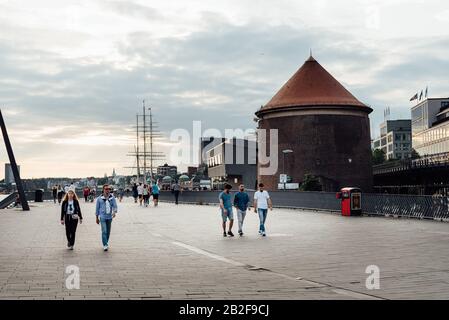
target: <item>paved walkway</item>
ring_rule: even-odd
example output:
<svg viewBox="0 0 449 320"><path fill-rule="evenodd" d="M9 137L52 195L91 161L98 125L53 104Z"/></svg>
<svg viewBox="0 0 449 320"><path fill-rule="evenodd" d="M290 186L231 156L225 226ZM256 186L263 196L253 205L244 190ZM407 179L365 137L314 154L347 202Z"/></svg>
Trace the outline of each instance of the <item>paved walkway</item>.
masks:
<svg viewBox="0 0 449 320"><path fill-rule="evenodd" d="M35 204L28 213L12 209L0 211L0 299L105 299L109 298L138 299L410 299L449 299L449 223L381 218L346 218L333 214L280 209L269 212L266 239L257 235L258 223L255 213L248 213L244 237L223 238L220 228L220 218L217 207L161 203L159 208L142 208L128 200L120 204L120 211L113 225L109 252L102 252L99 227L95 223L92 204L82 204L85 221L78 229L75 251L67 251L64 229L59 223L59 206L51 203ZM380 270L380 290L367 290L365 283L368 276L365 272L368 265L377 265ZM66 289L66 267L70 265L78 266L80 271L80 289Z"/></svg>

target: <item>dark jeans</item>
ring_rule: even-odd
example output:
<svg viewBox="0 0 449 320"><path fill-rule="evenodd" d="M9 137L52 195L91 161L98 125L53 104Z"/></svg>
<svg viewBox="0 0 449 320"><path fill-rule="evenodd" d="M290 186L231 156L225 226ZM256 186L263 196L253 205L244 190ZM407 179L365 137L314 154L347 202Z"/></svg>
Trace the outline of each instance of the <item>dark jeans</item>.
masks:
<svg viewBox="0 0 449 320"><path fill-rule="evenodd" d="M66 214L65 217L65 222L66 234L69 246L74 246L75 242L75 236L78 223L78 219L73 219L71 215L70 214Z"/></svg>
<svg viewBox="0 0 449 320"><path fill-rule="evenodd" d="M174 191L175 199L175 204L178 204L178 200L180 191Z"/></svg>

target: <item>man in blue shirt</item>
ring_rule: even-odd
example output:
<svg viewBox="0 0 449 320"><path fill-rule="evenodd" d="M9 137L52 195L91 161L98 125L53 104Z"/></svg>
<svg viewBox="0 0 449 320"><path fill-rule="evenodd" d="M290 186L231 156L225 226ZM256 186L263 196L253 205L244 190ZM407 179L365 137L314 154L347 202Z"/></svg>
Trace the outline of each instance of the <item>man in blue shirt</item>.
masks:
<svg viewBox="0 0 449 320"><path fill-rule="evenodd" d="M234 205L237 211L238 223L239 230L238 232L240 236L243 236L243 223L246 215L246 211L250 209L249 208L248 205L250 200L248 195L245 191L245 187L242 183L239 187L239 192L235 194L234 199Z"/></svg>
<svg viewBox="0 0 449 320"><path fill-rule="evenodd" d="M111 228L112 219L115 218L117 211L117 205L116 200L111 193L111 188L106 183L103 187L103 194L96 199L96 223L99 224L101 223L102 239L103 247L104 251L108 251L109 247L109 240Z"/></svg>
<svg viewBox="0 0 449 320"><path fill-rule="evenodd" d="M221 213L223 221L223 236L225 237L228 235L232 237L235 235L232 233L233 221L233 211L232 207L230 190L232 189L232 185L226 184L224 188L224 191L220 193L219 197ZM226 224L228 218L229 220L229 230L226 234Z"/></svg>

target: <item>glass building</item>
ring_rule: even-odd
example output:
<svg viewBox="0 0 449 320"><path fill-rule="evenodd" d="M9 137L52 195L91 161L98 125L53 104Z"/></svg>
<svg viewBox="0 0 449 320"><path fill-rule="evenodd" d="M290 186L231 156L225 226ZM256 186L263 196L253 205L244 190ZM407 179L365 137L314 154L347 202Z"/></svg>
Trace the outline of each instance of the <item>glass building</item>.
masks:
<svg viewBox="0 0 449 320"><path fill-rule="evenodd" d="M420 156L431 155L449 152L449 98L430 98L421 102L412 108L411 112L412 116L412 146Z"/></svg>
<svg viewBox="0 0 449 320"><path fill-rule="evenodd" d="M405 120L388 120L382 123L380 127L381 136L373 141L372 148L382 150L385 154L387 159L405 159L410 158L411 154L411 143L412 145L411 136L411 120L407 119Z"/></svg>

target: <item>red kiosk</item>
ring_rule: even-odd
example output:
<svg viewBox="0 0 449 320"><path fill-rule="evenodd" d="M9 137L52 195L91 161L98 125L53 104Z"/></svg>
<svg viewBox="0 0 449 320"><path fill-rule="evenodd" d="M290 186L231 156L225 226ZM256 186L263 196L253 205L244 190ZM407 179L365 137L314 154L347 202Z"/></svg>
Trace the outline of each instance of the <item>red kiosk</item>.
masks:
<svg viewBox="0 0 449 320"><path fill-rule="evenodd" d="M336 194L336 198L341 200L341 211L343 216L359 216L362 214L361 197L361 189L353 187L346 187L341 189L341 191Z"/></svg>

